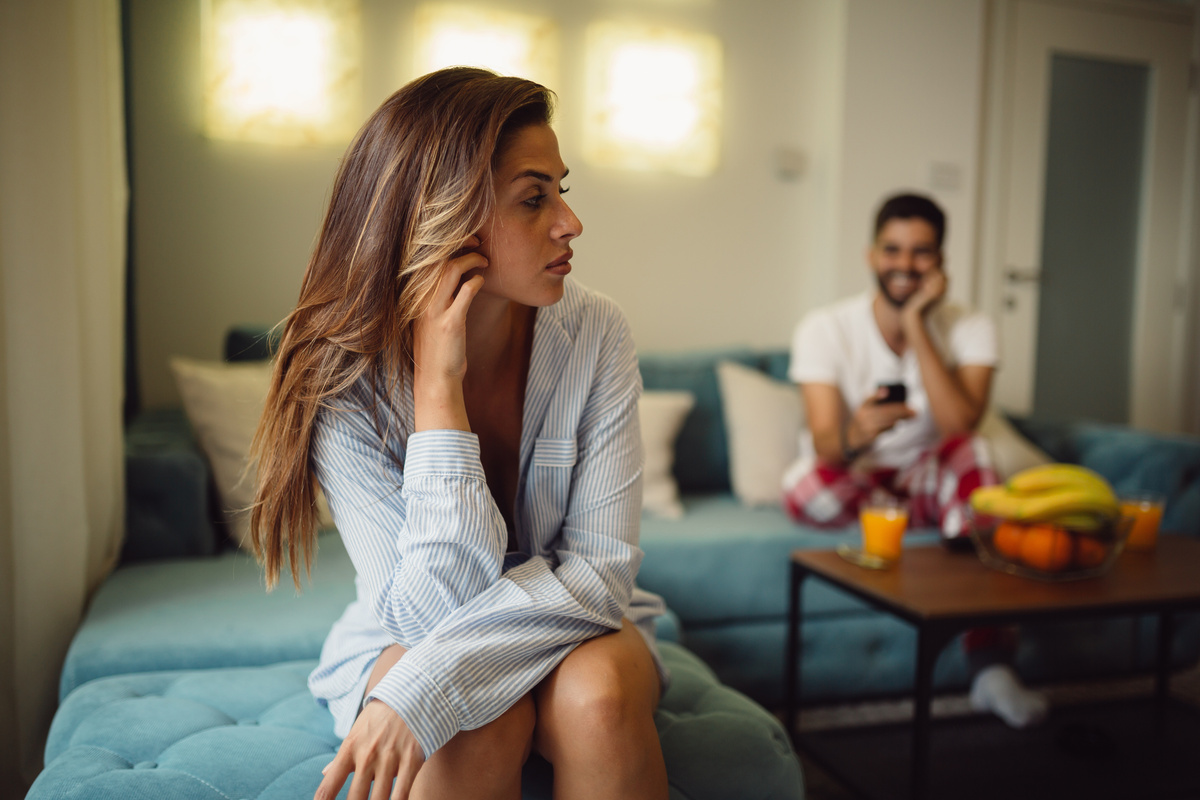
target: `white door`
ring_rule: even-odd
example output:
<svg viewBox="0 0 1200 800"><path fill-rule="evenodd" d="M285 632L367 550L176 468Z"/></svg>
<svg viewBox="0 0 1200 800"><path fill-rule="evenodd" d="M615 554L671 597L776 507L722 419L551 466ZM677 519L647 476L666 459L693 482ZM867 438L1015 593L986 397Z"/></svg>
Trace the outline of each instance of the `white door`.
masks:
<svg viewBox="0 0 1200 800"><path fill-rule="evenodd" d="M1182 260L1188 84L1194 11L1189 7L1158 4L1056 2L1052 0L999 0L992 8L981 246L981 301L998 322L1003 362L993 397L998 406L1013 413L1104 418L1149 429L1180 430L1183 422L1187 277Z"/></svg>

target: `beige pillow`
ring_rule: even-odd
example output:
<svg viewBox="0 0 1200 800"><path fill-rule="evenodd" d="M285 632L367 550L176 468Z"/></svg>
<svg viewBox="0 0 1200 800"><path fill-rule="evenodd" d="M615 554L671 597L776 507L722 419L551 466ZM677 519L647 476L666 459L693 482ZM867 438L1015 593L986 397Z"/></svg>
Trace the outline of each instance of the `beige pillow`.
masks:
<svg viewBox="0 0 1200 800"><path fill-rule="evenodd" d="M252 549L249 527L249 508L254 498L255 474L246 472L251 443L263 409L269 386L272 364L265 361L234 363L203 361L177 356L169 360L182 399L185 412L197 436L201 449L209 462L231 537L245 550ZM325 499L319 492L317 502L320 528L333 526Z"/></svg>
<svg viewBox="0 0 1200 800"><path fill-rule="evenodd" d="M730 478L734 494L748 506L780 505L783 475L799 456L799 437L804 424L804 410L797 385L775 379L759 370L732 361L723 361L716 365L729 448Z"/></svg>
<svg viewBox="0 0 1200 800"><path fill-rule="evenodd" d="M996 410L989 408L977 429L976 433L987 442L992 455L993 465L1001 482L1023 469L1053 462L1052 458L1022 435Z"/></svg>
<svg viewBox="0 0 1200 800"><path fill-rule="evenodd" d="M678 488L672 473L675 451L675 442L687 416L696 401L691 392L683 391L649 390L643 393L639 401L640 424L645 458L643 477L643 511L665 518L677 519L683 516L684 510L679 498Z"/></svg>

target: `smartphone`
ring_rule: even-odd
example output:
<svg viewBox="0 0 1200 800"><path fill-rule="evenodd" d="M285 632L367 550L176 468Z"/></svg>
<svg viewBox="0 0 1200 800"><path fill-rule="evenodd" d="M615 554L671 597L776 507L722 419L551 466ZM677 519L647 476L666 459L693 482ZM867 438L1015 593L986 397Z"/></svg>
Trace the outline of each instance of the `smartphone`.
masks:
<svg viewBox="0 0 1200 800"><path fill-rule="evenodd" d="M887 384L880 384L879 388L887 390L887 395L878 401L878 404L903 403L907 401L907 391L904 383L891 383Z"/></svg>

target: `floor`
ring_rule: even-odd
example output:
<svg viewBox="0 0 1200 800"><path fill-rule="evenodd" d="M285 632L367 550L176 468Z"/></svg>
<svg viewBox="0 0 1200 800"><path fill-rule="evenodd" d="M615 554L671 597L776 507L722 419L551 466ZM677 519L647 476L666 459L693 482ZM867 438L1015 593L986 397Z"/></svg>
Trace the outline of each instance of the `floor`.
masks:
<svg viewBox="0 0 1200 800"><path fill-rule="evenodd" d="M912 704L908 699L807 710L802 715L801 730L817 730L904 721L911 718ZM1045 690L1051 704L1051 715L1054 708L1083 703L1146 696L1152 693L1153 685L1151 678L1138 678L1119 681L1050 687ZM857 800L857 796L801 753L807 800ZM1200 665L1185 672L1174 675L1171 681L1172 694L1200 706ZM936 719L976 714L965 695L941 696L934 701L933 714Z"/></svg>

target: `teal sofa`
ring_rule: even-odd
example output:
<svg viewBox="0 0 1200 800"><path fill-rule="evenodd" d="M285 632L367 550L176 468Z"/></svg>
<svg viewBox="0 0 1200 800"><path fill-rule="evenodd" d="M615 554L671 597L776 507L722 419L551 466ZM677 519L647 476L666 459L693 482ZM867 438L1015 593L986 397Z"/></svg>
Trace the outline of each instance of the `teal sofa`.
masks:
<svg viewBox="0 0 1200 800"><path fill-rule="evenodd" d="M129 528L122 566L103 584L71 646L61 677L62 704L46 747L47 766L29 798L170 796L215 797L298 797L309 791L336 747L328 717L309 698L302 682L330 625L352 595L352 568L335 531L323 533L312 582L298 598L285 588L267 596L253 561L222 541L207 470L180 410L144 413L127 430ZM673 612L660 627L663 651L676 677L658 718L674 798L792 798L803 794L799 767L779 724L760 707L777 708L781 700L789 553L796 548L831 548L858 535L853 529L825 533L795 525L777 508L745 508L730 493L727 445L715 366L726 358L783 379L788 357L783 351L732 349L641 356L645 388L689 390L697 400L676 443L675 473L686 512L680 520L643 517L641 585L663 596ZM916 639L911 629L814 580L804 589L804 703L826 704L903 694L911 689ZM1159 491L1169 498L1164 528L1174 535L1200 536L1200 440L1141 433L1117 426L1013 419L1022 432L1056 459L1085 464L1104 474L1120 492ZM1148 671L1154 655L1155 622L1146 617L1033 626L1024 631L1018 667L1034 683ZM1174 663L1194 664L1200 656L1200 619L1178 620ZM939 690L965 687L966 669L959 647L948 647L934 676ZM225 349L230 360L262 357L261 330L233 331ZM548 797L547 766L535 759L527 769L526 798ZM222 772L230 754L251 753L266 766L258 770ZM907 544L936 543L933 531L914 531Z"/></svg>

